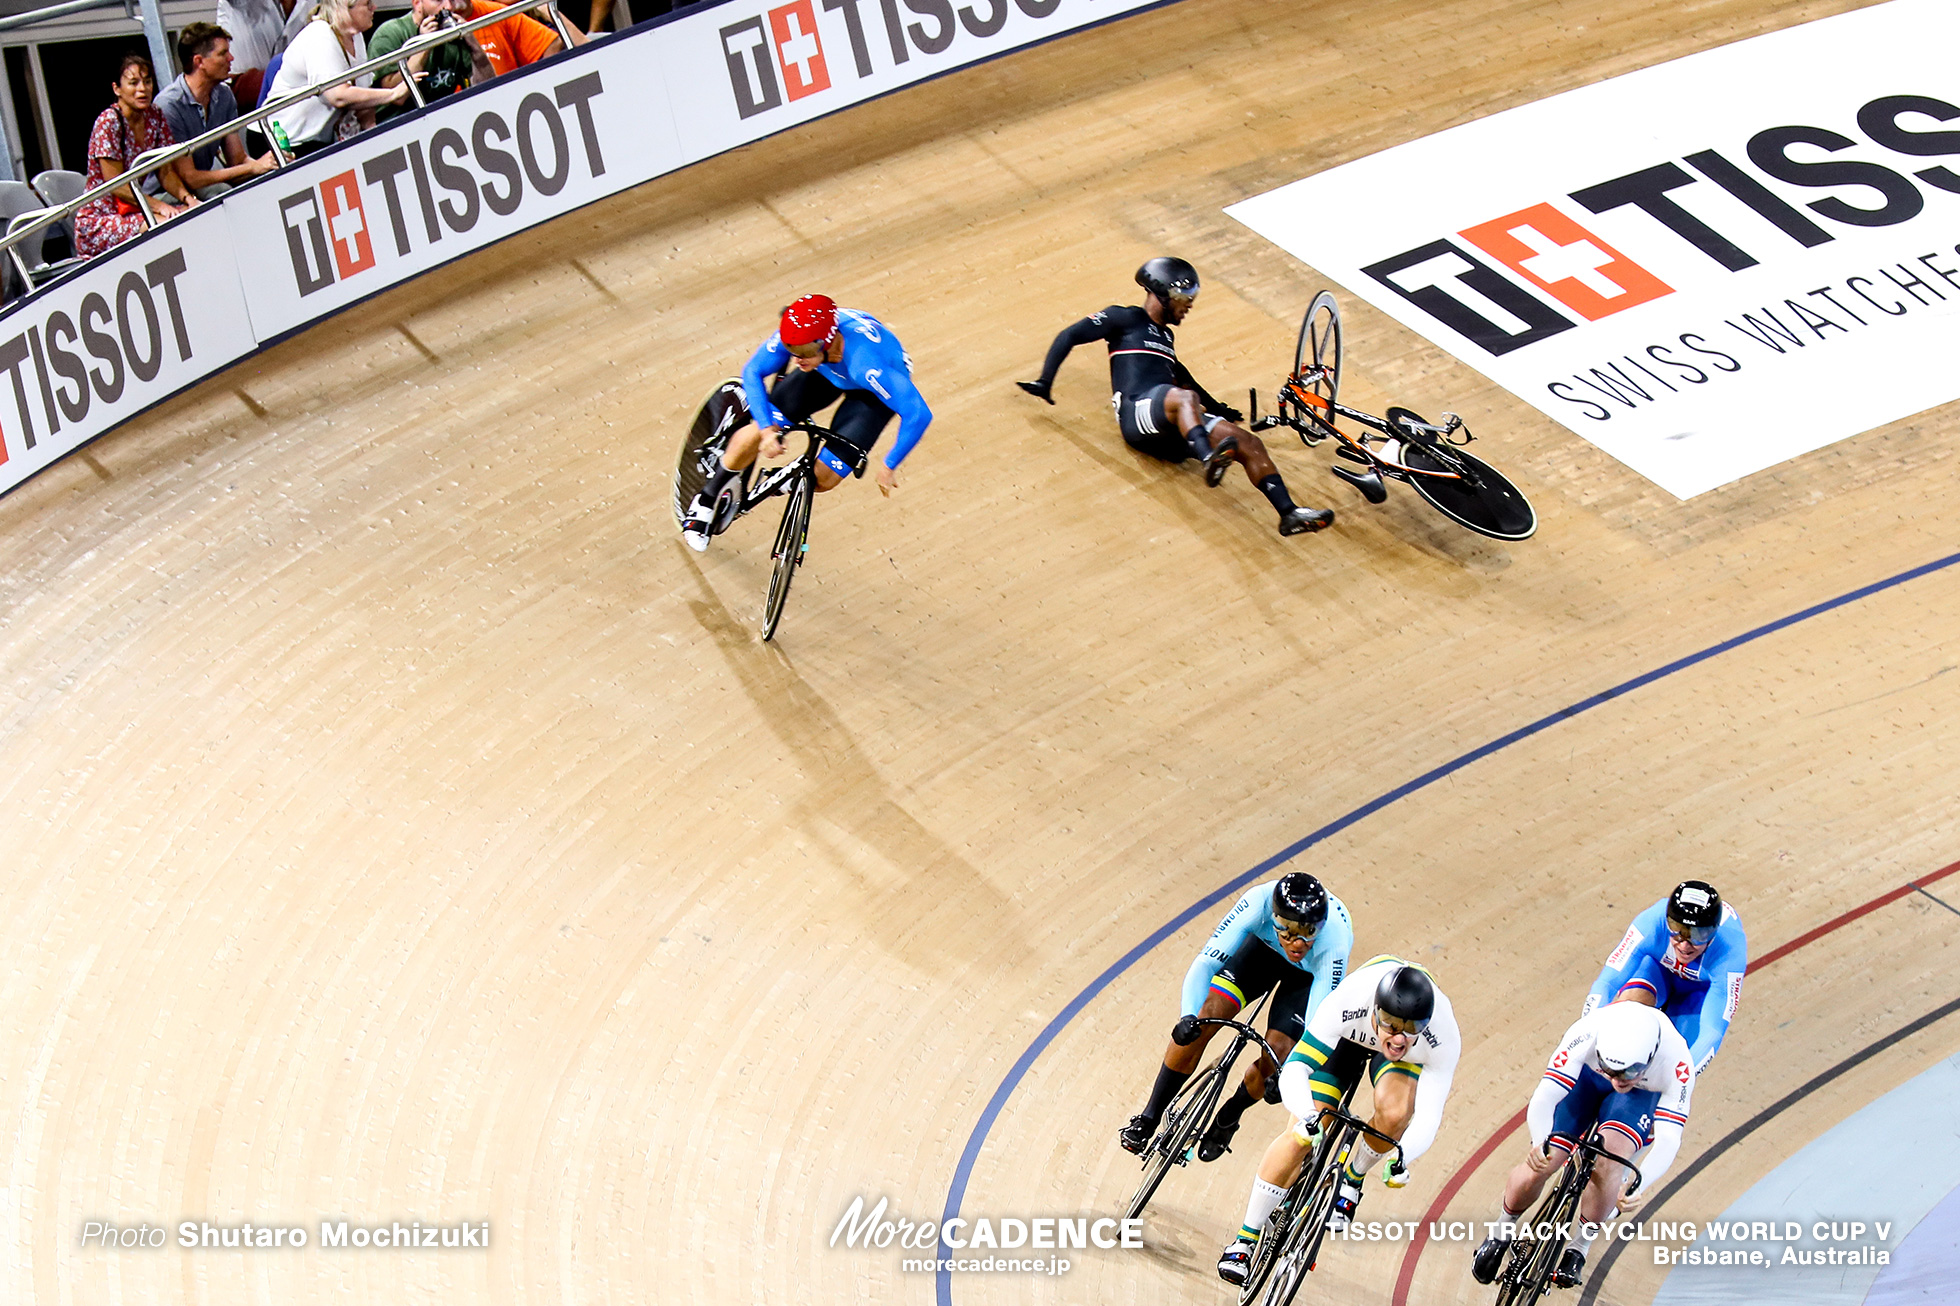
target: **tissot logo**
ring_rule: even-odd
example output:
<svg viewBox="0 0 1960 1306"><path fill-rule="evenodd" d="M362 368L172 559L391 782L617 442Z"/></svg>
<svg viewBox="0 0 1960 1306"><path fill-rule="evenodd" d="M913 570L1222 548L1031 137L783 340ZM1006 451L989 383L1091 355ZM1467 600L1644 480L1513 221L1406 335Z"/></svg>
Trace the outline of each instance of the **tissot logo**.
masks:
<svg viewBox="0 0 1960 1306"><path fill-rule="evenodd" d="M375 266L375 259L355 172L351 170L323 182L319 188L325 215L325 221L339 275L343 279Z"/></svg>
<svg viewBox="0 0 1960 1306"><path fill-rule="evenodd" d="M522 96L513 113L484 109L470 119L447 117L424 138L388 136L381 143L393 146L359 158L358 164L278 202L297 290L302 298L376 267L383 248L399 259L439 244L448 234L468 234L489 215L500 218L516 214L531 197L556 197L580 172L596 181L607 169L593 104L604 90L599 72L588 73Z"/></svg>
<svg viewBox="0 0 1960 1306"><path fill-rule="evenodd" d="M1960 131L1928 129L1960 118L1960 106L1922 94L1897 94L1869 99L1854 115L1859 137L1826 127L1773 125L1750 134L1736 158L1715 149L1696 150L1455 232L1469 249L1446 236L1363 267L1366 274L1495 357L1673 294L1685 283L1670 283L1584 225L1560 204L1607 216L1641 241L1641 257L1684 269L1694 289L1839 238L1839 232L1905 224L1960 187L1960 175L1945 166L1911 167L1903 161L1960 157ZM1818 333L1859 323L1858 310L1829 299L1847 318L1842 324L1794 299L1761 311L1768 317L1780 312ZM1778 335L1800 348L1803 342L1777 323L1748 318L1736 329L1779 353ZM1907 280L1891 279L1905 291L1926 284L1902 263ZM1847 281L1846 302L1862 291ZM1882 313L1892 310L1866 296Z"/></svg>
<svg viewBox="0 0 1960 1306"><path fill-rule="evenodd" d="M785 88L791 101L830 87L830 81L811 0L797 0L794 3L770 10L768 15L773 42L783 71Z"/></svg>

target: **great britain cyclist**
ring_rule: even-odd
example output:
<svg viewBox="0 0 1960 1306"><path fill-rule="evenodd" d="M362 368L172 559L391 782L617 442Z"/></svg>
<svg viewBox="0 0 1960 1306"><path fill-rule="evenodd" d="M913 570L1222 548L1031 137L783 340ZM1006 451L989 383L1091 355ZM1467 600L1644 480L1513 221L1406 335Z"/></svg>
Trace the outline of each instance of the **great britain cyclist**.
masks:
<svg viewBox="0 0 1960 1306"><path fill-rule="evenodd" d="M1586 999L1582 1015L1612 1002L1631 1001L1661 1009L1690 1048L1696 1073L1703 1073L1717 1052L1736 1013L1747 963L1747 940L1738 914L1708 882L1689 879L1637 916L1601 970Z"/></svg>
<svg viewBox="0 0 1960 1306"><path fill-rule="evenodd" d="M910 359L892 330L867 313L837 306L829 296L811 293L796 300L783 311L777 329L753 354L742 373L744 395L753 423L730 436L722 459L690 506L683 527L683 538L694 551L704 551L718 525L726 527L726 513L717 521L719 501L742 470L751 465L760 451L774 458L784 453L783 429L843 399L829 426L839 441L858 454L855 464L828 446L819 454L815 488L826 492L861 470L892 417L899 418L898 438L875 472L882 494L897 488L896 469L922 438L933 416L914 384Z"/></svg>
<svg viewBox="0 0 1960 1306"><path fill-rule="evenodd" d="M1206 485L1216 487L1235 461L1279 513L1279 532L1286 536L1321 530L1334 522L1332 511L1295 505L1262 439L1239 425L1244 416L1207 393L1177 358L1172 328L1182 322L1191 310L1200 287L1196 270L1182 258L1158 257L1143 264L1135 279L1147 292L1143 306L1110 306L1067 327L1054 340L1037 381L1017 383L1022 390L1053 405L1052 384L1061 365L1073 348L1099 340L1108 344L1113 406L1125 442L1138 451L1173 464L1196 458L1203 461Z"/></svg>
<svg viewBox="0 0 1960 1306"><path fill-rule="evenodd" d="M1294 1123L1274 1140L1263 1157L1238 1235L1222 1252L1217 1271L1226 1282L1242 1286L1265 1223L1296 1177L1327 1117L1365 1070L1373 1087L1371 1129L1400 1143L1400 1158L1384 1171L1384 1182L1394 1189L1407 1185L1411 1166L1435 1141L1463 1045L1451 1004L1425 968L1391 956L1378 956L1351 972L1320 1005L1280 1072L1280 1092ZM1367 1174L1392 1148L1377 1149L1373 1135L1359 1134L1343 1170L1326 1228L1339 1232L1353 1220Z"/></svg>
<svg viewBox="0 0 1960 1306"><path fill-rule="evenodd" d="M1277 1056L1287 1056L1314 1010L1341 981L1353 942L1352 924L1346 906L1309 873L1293 872L1248 890L1226 914L1188 970L1182 991L1181 1012L1146 1106L1118 1133L1121 1146L1136 1154L1145 1150L1170 1102L1189 1079L1217 1026L1201 1025L1199 1019L1229 1019L1272 989L1273 995L1266 1017L1267 1038ZM1199 1158L1209 1163L1227 1151L1245 1110L1264 1095L1275 1068L1261 1053L1229 1099L1222 1103L1199 1145Z"/></svg>
<svg viewBox="0 0 1960 1306"><path fill-rule="evenodd" d="M1596 1126L1603 1146L1615 1157L1635 1160L1642 1176L1638 1193L1627 1194L1633 1178L1620 1163L1597 1161L1553 1283L1567 1289L1579 1283L1598 1225L1615 1215L1631 1215L1656 1188L1678 1155L1697 1074L1686 1042L1660 1010L1622 1000L1593 1011L1569 1028L1550 1059L1526 1110L1531 1149L1507 1177L1498 1218L1500 1232L1485 1240L1473 1254L1472 1276L1485 1285L1494 1281L1511 1241L1501 1227L1517 1223L1536 1201L1548 1179Z"/></svg>

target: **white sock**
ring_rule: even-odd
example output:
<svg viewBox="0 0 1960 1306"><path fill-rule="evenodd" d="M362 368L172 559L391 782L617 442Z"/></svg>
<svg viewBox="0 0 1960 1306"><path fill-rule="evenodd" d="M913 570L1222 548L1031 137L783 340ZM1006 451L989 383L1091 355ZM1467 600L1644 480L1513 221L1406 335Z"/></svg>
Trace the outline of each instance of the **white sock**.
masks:
<svg viewBox="0 0 1960 1306"><path fill-rule="evenodd" d="M1583 1220L1574 1224L1570 1245L1580 1252L1582 1256L1588 1256L1594 1241L1594 1236L1584 1232L1588 1226Z"/></svg>
<svg viewBox="0 0 1960 1306"><path fill-rule="evenodd" d="M1269 1216L1285 1195L1286 1189L1256 1177L1248 1203L1244 1224L1240 1232L1239 1238L1249 1240L1257 1236Z"/></svg>
<svg viewBox="0 0 1960 1306"><path fill-rule="evenodd" d="M1387 1153L1373 1148L1368 1138L1364 1136L1356 1140L1351 1150L1347 1165L1349 1175L1356 1180L1364 1179L1371 1171L1374 1165Z"/></svg>
<svg viewBox="0 0 1960 1306"><path fill-rule="evenodd" d="M1509 1210L1500 1199L1498 1223L1503 1224L1516 1224L1520 1219L1522 1213L1515 1213ZM1499 1236L1503 1236L1500 1232Z"/></svg>

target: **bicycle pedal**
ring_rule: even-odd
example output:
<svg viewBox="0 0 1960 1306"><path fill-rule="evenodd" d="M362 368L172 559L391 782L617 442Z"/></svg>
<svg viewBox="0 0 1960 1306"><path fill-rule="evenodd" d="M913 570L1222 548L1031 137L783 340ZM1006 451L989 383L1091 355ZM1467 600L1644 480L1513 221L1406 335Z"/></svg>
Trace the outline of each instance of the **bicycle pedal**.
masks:
<svg viewBox="0 0 1960 1306"><path fill-rule="evenodd" d="M710 525L710 533L717 536L730 528L739 515L739 498L732 487L724 490L717 502L714 515Z"/></svg>

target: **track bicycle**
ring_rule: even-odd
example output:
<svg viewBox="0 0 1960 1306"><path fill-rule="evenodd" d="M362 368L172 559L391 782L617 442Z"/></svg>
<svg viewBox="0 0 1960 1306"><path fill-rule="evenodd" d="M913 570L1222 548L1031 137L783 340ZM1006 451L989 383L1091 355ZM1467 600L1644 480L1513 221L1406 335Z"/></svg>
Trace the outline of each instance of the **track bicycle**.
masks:
<svg viewBox="0 0 1960 1306"><path fill-rule="evenodd" d="M1513 541L1529 538L1537 529L1536 513L1521 491L1493 467L1462 450L1474 438L1460 416L1446 412L1439 426L1404 408L1392 406L1380 417L1338 403L1342 355L1342 328L1337 302L1330 291L1322 291L1313 299L1301 325L1292 373L1278 388L1278 412L1259 419L1256 390L1251 394L1251 430L1262 432L1284 426L1295 431L1309 448L1333 438L1338 456L1361 465L1367 470L1330 469L1374 503L1385 502L1387 479L1408 484L1437 511L1466 528L1494 539ZM1338 417L1368 429L1354 434L1335 425Z"/></svg>
<svg viewBox="0 0 1960 1306"><path fill-rule="evenodd" d="M1578 1219L1578 1205L1599 1159L1628 1168L1634 1176L1628 1194L1638 1190L1642 1176L1629 1159L1612 1155L1599 1141L1596 1129L1591 1138L1579 1142L1561 1169L1558 1182L1526 1223L1521 1223L1498 1279L1498 1306L1533 1306L1547 1293L1570 1238L1571 1225Z"/></svg>
<svg viewBox="0 0 1960 1306"><path fill-rule="evenodd" d="M1312 1152L1302 1165L1301 1172L1267 1220L1248 1267L1248 1276L1240 1291L1241 1306L1289 1306L1307 1276L1315 1268L1341 1181L1341 1172L1358 1137L1366 1132L1393 1151L1393 1164L1400 1165L1403 1155L1398 1141L1380 1133L1350 1111L1352 1098L1361 1075L1348 1085L1336 1107L1319 1115L1321 1123Z"/></svg>
<svg viewBox="0 0 1960 1306"><path fill-rule="evenodd" d="M793 577L807 555L809 523L816 482L817 455L825 448L861 475L867 455L822 426L804 421L789 423L782 430L806 435L808 442L802 453L788 463L769 469L754 463L742 470L723 492L709 530L716 536L726 531L734 522L778 494L787 499L772 551L772 563L761 626L762 639L771 641L778 627ZM751 420L741 381L732 377L715 389L698 412L681 447L674 476L674 510L677 522L685 523L691 504L720 460L728 440Z"/></svg>
<svg viewBox="0 0 1960 1306"><path fill-rule="evenodd" d="M1172 1167L1188 1165L1200 1139L1210 1126L1229 1083L1235 1062L1248 1044L1257 1043L1274 1069L1268 1080L1269 1098L1276 1085L1280 1060L1263 1037L1251 1025L1267 1000L1264 996L1243 1021L1203 1018L1197 1023L1233 1030L1232 1042L1214 1061L1191 1077L1170 1104L1158 1128L1140 1156L1145 1170L1125 1210L1125 1218L1139 1218Z"/></svg>

